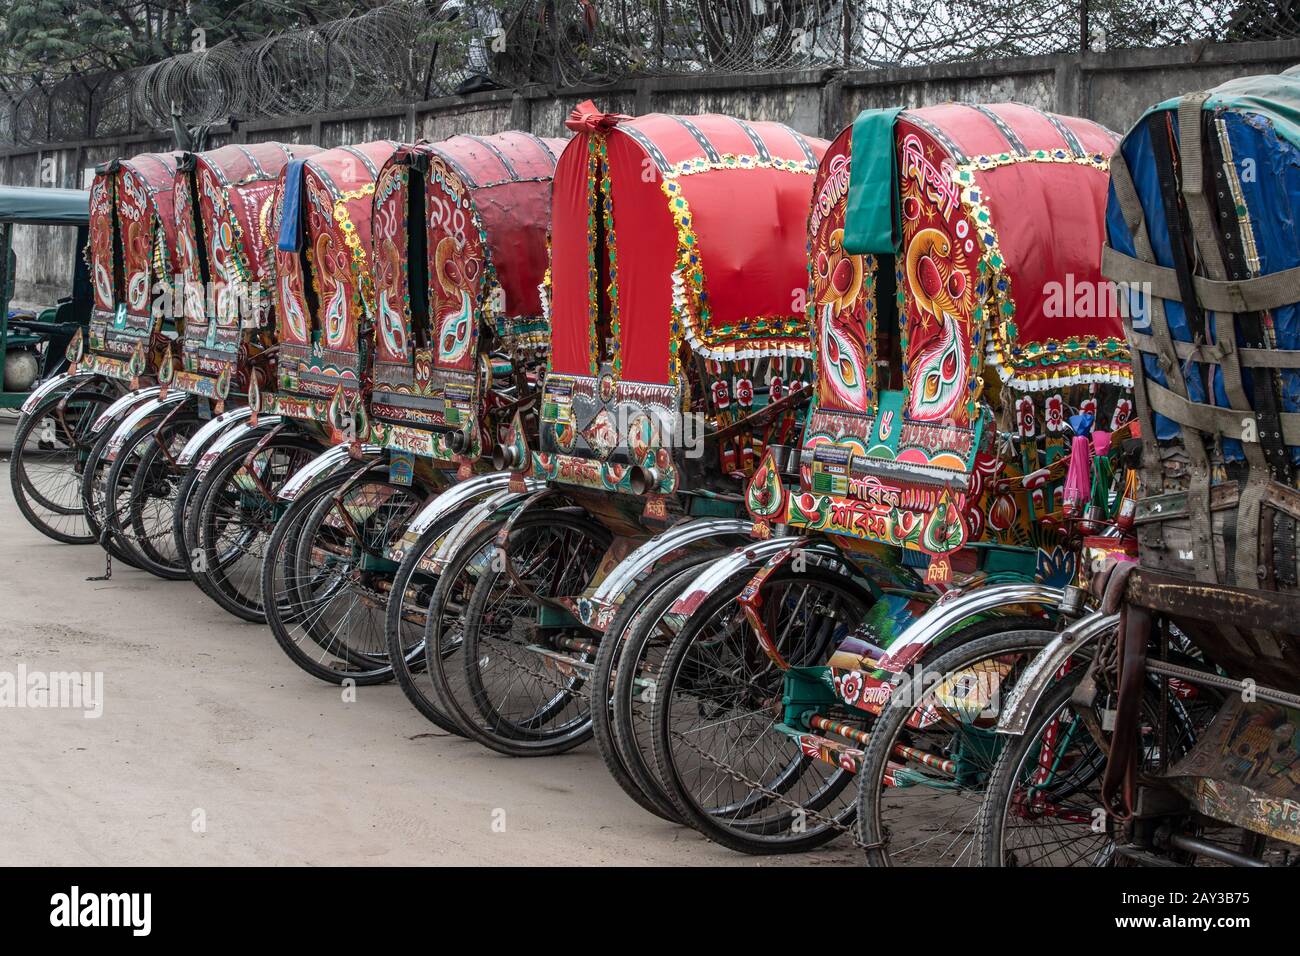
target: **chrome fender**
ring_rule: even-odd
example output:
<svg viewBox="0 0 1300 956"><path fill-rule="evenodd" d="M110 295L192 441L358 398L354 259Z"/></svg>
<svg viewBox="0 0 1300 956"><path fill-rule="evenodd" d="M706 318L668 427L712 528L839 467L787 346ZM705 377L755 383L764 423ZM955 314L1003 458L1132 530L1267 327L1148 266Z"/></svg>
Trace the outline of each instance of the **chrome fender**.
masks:
<svg viewBox="0 0 1300 956"><path fill-rule="evenodd" d="M108 444L105 455L107 462L115 461L120 450L145 420L163 408L182 402L191 396L183 392L171 392L165 397L159 396L149 399L134 407L117 426L113 432Z"/></svg>
<svg viewBox="0 0 1300 956"><path fill-rule="evenodd" d="M76 381L92 378L95 374L88 372L65 372L54 376L38 384L36 388L29 394L20 407L20 413L24 415L30 414L38 404L51 394Z"/></svg>
<svg viewBox="0 0 1300 956"><path fill-rule="evenodd" d="M1038 605L1055 608L1059 605L1064 594L1063 589L1037 583L1014 583L978 587L968 592L951 592L905 629L889 647L886 656L877 663L879 668L895 673L906 671L924 652L954 627L973 616L1020 605Z"/></svg>
<svg viewBox="0 0 1300 956"><path fill-rule="evenodd" d="M507 471L501 471L475 477L457 484L438 495L422 508L408 527L408 532L418 536L451 511L472 501L483 498L496 492L507 490L512 473ZM530 492L541 487L542 483L530 479L525 482Z"/></svg>
<svg viewBox="0 0 1300 956"><path fill-rule="evenodd" d="M425 505L408 526L401 539L390 548L387 558L400 563L422 534L448 514L491 496L507 491L512 474L508 470L474 477L457 484L437 495ZM538 490L544 484L527 478L525 483L529 493Z"/></svg>
<svg viewBox="0 0 1300 956"><path fill-rule="evenodd" d="M579 616L584 624L603 631L629 593L658 562L679 549L708 539L729 536L749 537L754 523L743 519L699 518L678 525L663 532L640 545L625 558L600 584L590 599L579 602Z"/></svg>
<svg viewBox="0 0 1300 956"><path fill-rule="evenodd" d="M1096 611L1071 625L1054 638L1048 646L1038 653L1016 682L1005 704L996 729L1000 734L1021 735L1025 733L1030 718L1058 671L1072 656L1095 642L1103 634L1119 625L1119 613L1107 614L1102 611Z"/></svg>
<svg viewBox="0 0 1300 956"><path fill-rule="evenodd" d="M291 502L304 490L317 481L326 477L349 463L360 464L377 458L383 451L382 446L371 444L363 444L360 450L365 459L360 461L352 457L350 444L334 445L321 453L297 471L284 483L278 494L280 500Z"/></svg>
<svg viewBox="0 0 1300 956"><path fill-rule="evenodd" d="M473 534L486 524L493 515L504 506L521 500L546 487L546 482L526 478L526 491L521 493L507 489L495 492L475 505L472 510L447 533L428 566L433 573L439 573Z"/></svg>
<svg viewBox="0 0 1300 956"><path fill-rule="evenodd" d="M693 584L688 587L673 605L669 613L684 615L691 614L713 593L729 579L750 567L762 565L796 551L839 556L839 551L831 544L817 541L801 536L791 536L767 539L743 546L708 566Z"/></svg>
<svg viewBox="0 0 1300 956"><path fill-rule="evenodd" d="M281 417L277 415L260 416L257 426L255 426L246 421L240 422L228 428L205 450L198 460L196 467L200 472L206 472L227 449L241 438L269 430L280 423Z"/></svg>
<svg viewBox="0 0 1300 956"><path fill-rule="evenodd" d="M244 406L224 412L205 422L187 442L177 458L177 464L182 467L190 465L222 431L233 424L250 418L252 413L251 407Z"/></svg>
<svg viewBox="0 0 1300 956"><path fill-rule="evenodd" d="M152 386L130 392L117 399L111 404L97 417L92 426L92 433L100 433L111 422L117 419L139 403L153 399L161 393L161 386Z"/></svg>

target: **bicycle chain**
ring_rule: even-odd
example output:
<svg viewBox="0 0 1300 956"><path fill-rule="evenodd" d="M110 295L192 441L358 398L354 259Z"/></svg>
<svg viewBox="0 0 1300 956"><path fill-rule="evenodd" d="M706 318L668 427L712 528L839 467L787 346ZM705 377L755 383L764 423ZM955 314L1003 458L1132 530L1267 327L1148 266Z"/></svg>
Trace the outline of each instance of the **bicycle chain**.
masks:
<svg viewBox="0 0 1300 956"><path fill-rule="evenodd" d="M859 838L856 826L847 825L818 811L811 810L729 767L690 741L680 732L674 731L671 735L685 746L737 782L808 819L841 833L848 834L853 845L865 851L883 848L883 843L865 843ZM573 694L590 703L592 695L586 691L564 686L535 670L534 676L557 691ZM498 653L504 658L519 667L523 666L521 662L507 652L499 649ZM584 680L584 685L592 682Z"/></svg>
<svg viewBox="0 0 1300 956"><path fill-rule="evenodd" d="M858 835L857 827L844 824L818 811L811 810L731 768L687 739L681 732L673 731L672 736L683 745L736 781L803 816L839 832L849 834L852 844L865 851L882 849L884 844L879 842L873 843L863 842Z"/></svg>
<svg viewBox="0 0 1300 956"><path fill-rule="evenodd" d="M883 848L883 843L866 843L859 838L856 827L844 824L818 811L811 810L729 767L687 739L679 732L673 731L673 737L715 767L746 787L803 816L838 832L848 834L853 845L865 851ZM533 676L557 691L574 695L590 703L592 698L590 692L569 687L560 684L539 671L533 671ZM499 648L495 652L514 665L523 668L523 663L503 649ZM583 685L591 683L588 679Z"/></svg>
<svg viewBox="0 0 1300 956"><path fill-rule="evenodd" d="M574 696L591 705L591 693L584 688L592 681L588 678L580 678L582 689L562 685L539 670L533 670L503 649L497 649L495 653L522 670L529 670L536 679L551 686L556 691Z"/></svg>

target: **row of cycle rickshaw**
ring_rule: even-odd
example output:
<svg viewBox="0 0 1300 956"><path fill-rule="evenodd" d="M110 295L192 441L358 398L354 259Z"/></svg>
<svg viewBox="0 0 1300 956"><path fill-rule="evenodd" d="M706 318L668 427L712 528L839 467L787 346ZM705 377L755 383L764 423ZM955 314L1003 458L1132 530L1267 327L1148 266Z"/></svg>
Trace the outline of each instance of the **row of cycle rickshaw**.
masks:
<svg viewBox="0 0 1300 956"><path fill-rule="evenodd" d="M25 403L9 473L20 509L48 537L104 546L108 564L193 582L235 616L266 623L292 662L327 683L398 683L417 711L435 725L509 756L557 755L592 740L616 781L646 811L748 854L806 851L844 834L876 864L1123 865L1154 863L1295 864L1300 836L1300 676L1297 527L1300 516L1300 75L1248 77L1152 107L1122 140L1096 123L1013 103L867 111L830 143L774 123L716 115L623 117L583 103L569 116L567 142L520 133L328 148L269 143L121 159L96 171L85 255L95 297L88 331L69 346L70 372L44 382Z"/></svg>

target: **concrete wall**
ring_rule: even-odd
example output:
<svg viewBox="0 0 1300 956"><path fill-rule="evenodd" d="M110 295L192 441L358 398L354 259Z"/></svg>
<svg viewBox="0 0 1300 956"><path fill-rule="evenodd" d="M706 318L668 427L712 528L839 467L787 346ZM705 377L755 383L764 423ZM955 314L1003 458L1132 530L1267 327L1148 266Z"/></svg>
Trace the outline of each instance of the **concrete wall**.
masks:
<svg viewBox="0 0 1300 956"><path fill-rule="evenodd" d="M655 77L597 89L555 91L542 87L483 93L365 111L251 121L209 130L209 145L273 140L334 146L381 138L438 140L457 133L489 134L508 129L526 129L545 136L567 136L563 121L573 106L590 97L604 110L634 114L658 111L674 113L722 112L746 118L781 121L805 133L831 138L863 108L928 105L950 101L984 102L1018 101L1054 111L1091 118L1123 133L1149 105L1183 92L1208 88L1236 76L1278 72L1300 62L1300 39L1242 44L1197 44L1185 47L940 64L921 68L851 71L822 70L760 75ZM169 133L110 140L68 143L46 148L18 147L0 150L0 183L81 187L86 170L113 157L169 147ZM28 226L17 231L14 244L21 259L19 299L38 299L71 272L70 240L39 235L47 231ZM29 281L26 263L37 264Z"/></svg>

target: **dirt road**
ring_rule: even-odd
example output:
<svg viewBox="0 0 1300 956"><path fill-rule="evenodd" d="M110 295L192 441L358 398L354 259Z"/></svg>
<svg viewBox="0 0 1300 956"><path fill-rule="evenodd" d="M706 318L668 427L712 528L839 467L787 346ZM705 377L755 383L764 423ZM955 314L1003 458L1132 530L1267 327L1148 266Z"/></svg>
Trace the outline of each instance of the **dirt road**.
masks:
<svg viewBox="0 0 1300 956"><path fill-rule="evenodd" d="M165 582L129 568L115 568L111 581L86 581L105 570L101 548L60 545L31 530L12 502L7 467L13 419L0 421L0 673L102 673L102 716L86 717L83 710L0 706L0 864L629 864L768 864L732 853L644 813L611 780L591 744L558 759L512 760L446 735L420 718L394 685L357 688L355 703L292 667L264 627L238 622L187 582ZM784 863L856 862L857 854L842 848Z"/></svg>

